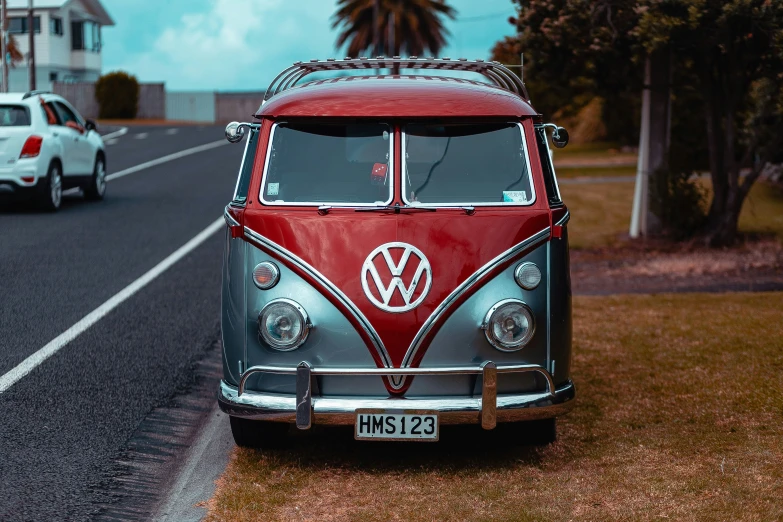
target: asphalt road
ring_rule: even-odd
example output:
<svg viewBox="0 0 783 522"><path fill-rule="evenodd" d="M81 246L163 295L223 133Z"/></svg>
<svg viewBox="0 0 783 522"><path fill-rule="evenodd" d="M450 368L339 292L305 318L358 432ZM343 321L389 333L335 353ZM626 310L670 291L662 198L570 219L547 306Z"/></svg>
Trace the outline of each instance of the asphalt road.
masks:
<svg viewBox="0 0 783 522"><path fill-rule="evenodd" d="M102 513L118 496L112 481L132 434L155 408L164 404L193 379L194 363L208 354L214 357L219 330L220 273L223 235L222 229L29 373L0 395L0 520L90 520ZM77 195L64 198L63 207L57 214L38 213L21 206L0 207L0 378L163 260L220 217L232 191L243 147L226 145L184 157L110 181L104 202L88 203ZM223 138L220 127L134 127L107 147L109 173Z"/></svg>

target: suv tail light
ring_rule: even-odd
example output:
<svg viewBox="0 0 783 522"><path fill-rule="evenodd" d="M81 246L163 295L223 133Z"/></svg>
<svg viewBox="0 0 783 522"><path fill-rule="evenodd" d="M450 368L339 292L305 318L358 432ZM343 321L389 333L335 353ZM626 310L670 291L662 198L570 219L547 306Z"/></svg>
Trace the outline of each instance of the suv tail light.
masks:
<svg viewBox="0 0 783 522"><path fill-rule="evenodd" d="M43 139L41 136L33 135L26 140L21 152L20 158L30 158L37 157L40 153L41 148Z"/></svg>

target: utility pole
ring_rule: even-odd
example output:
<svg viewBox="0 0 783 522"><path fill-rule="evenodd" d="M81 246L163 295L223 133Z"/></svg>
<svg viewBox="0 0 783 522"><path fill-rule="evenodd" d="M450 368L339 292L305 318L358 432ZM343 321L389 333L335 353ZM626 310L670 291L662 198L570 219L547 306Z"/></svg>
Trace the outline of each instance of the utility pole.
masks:
<svg viewBox="0 0 783 522"><path fill-rule="evenodd" d="M7 61L8 49L8 42L6 18L7 17L6 0L0 0L0 53L2 60L2 92L9 92L8 85L8 65Z"/></svg>
<svg viewBox="0 0 783 522"><path fill-rule="evenodd" d="M381 56L380 45L380 0L375 0L373 8L373 45L372 56Z"/></svg>
<svg viewBox="0 0 783 522"><path fill-rule="evenodd" d="M34 26L34 19L33 0L29 0L28 7L28 19L29 41L28 66L29 70L29 90L32 91L36 89L36 84L35 43L34 39L35 35Z"/></svg>

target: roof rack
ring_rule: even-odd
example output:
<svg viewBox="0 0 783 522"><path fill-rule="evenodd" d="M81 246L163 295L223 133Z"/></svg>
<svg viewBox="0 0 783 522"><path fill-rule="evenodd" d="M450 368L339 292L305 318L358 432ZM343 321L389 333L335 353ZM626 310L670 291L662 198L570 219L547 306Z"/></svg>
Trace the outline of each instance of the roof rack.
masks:
<svg viewBox="0 0 783 522"><path fill-rule="evenodd" d="M307 75L318 72L331 71L364 70L393 69L418 69L474 72L483 75L490 80L497 86L516 94L529 102L529 96L525 85L518 76L501 63L493 61L475 60L469 60L465 58L451 59L447 57L441 58L421 58L414 56L403 58L397 56L390 58L381 56L374 58L367 57L319 60L312 60L308 62L297 62L279 74L270 84L262 100L267 101L273 96L293 87Z"/></svg>
<svg viewBox="0 0 783 522"><path fill-rule="evenodd" d="M22 99L24 100L33 96L45 94L52 94L52 92L47 90L33 90L24 94Z"/></svg>

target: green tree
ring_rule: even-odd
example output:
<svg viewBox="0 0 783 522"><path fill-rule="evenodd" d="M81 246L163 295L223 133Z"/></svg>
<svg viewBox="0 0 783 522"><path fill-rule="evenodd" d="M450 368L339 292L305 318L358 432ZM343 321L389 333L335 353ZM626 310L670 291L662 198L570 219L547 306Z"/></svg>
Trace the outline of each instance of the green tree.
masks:
<svg viewBox="0 0 783 522"><path fill-rule="evenodd" d="M613 93L623 93L624 84L639 92L642 65L645 57L660 51L672 52L674 105L682 111L673 115L673 119L690 120L688 125L680 125L691 140L697 137L706 150L714 191L706 223L701 231L710 245L719 246L735 242L739 214L746 196L766 165L777 159L783 140L783 0L599 0L587 3L583 0L514 0L520 8L516 21L521 37L520 46L532 60L525 73L532 81L562 89L559 94L564 100L580 93L579 87L600 95L611 102ZM693 100L693 106L684 107L679 101L686 97Z"/></svg>
<svg viewBox="0 0 783 522"><path fill-rule="evenodd" d="M377 32L374 28L376 0L338 0L338 9L333 16L333 28L340 30L337 41L338 48L348 42L347 56L355 57L365 54L374 54L374 39L377 34L380 53L390 56L399 56L403 54L413 56L423 56L426 51L436 56L445 44L448 33L443 24L443 17L454 18L456 11L443 0L378 0ZM389 31L392 23L394 31Z"/></svg>
<svg viewBox="0 0 783 522"><path fill-rule="evenodd" d="M99 118L135 119L138 109L140 87L136 77L122 71L115 71L102 76L97 81L95 87L95 97L99 104Z"/></svg>

